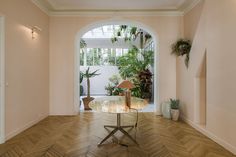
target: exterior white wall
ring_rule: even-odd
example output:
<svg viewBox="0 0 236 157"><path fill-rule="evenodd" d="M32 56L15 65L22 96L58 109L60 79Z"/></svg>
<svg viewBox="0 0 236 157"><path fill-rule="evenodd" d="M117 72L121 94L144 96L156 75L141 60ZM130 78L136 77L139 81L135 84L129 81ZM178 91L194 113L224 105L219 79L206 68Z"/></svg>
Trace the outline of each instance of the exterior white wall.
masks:
<svg viewBox="0 0 236 157"><path fill-rule="evenodd" d="M90 89L91 95L103 95L107 94L107 91L105 90L105 86L107 86L109 82L109 79L112 75L119 74L119 70L118 70L117 66L89 66L91 72L96 70L98 69L100 70L96 73L100 73L100 75L90 78ZM87 93L87 80L88 79L84 78L82 84L84 91L83 95L86 95ZM89 67L85 66L80 66L80 71L85 72L85 70Z"/></svg>

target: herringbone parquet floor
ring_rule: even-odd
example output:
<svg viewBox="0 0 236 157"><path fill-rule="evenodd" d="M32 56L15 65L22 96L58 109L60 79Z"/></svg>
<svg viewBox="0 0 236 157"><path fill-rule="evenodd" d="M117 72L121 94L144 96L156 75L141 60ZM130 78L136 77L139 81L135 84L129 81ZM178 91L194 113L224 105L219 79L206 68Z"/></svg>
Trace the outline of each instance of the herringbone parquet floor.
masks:
<svg viewBox="0 0 236 157"><path fill-rule="evenodd" d="M141 113L139 116L139 124L137 129L128 130L132 136L136 138L140 146L137 146L119 133L114 137L108 140L103 146L97 147L97 144L107 135L109 131L103 128L103 124L115 124L116 120L116 115L112 114L95 113L91 112L86 112L76 116L50 116L39 123L8 141L4 144L0 146L0 157L233 157L235 156L185 123L183 122L175 122L156 116L152 113ZM132 124L136 121L132 112L131 114L122 116L122 124ZM116 144L116 138L120 139L122 144L128 145L128 147Z"/></svg>

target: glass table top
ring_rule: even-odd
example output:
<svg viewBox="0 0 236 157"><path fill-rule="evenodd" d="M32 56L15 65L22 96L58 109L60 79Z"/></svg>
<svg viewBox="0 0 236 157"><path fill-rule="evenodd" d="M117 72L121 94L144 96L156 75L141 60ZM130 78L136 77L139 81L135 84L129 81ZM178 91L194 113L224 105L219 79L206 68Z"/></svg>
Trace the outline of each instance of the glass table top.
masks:
<svg viewBox="0 0 236 157"><path fill-rule="evenodd" d="M148 105L148 103L146 100L139 98L135 97L131 97L131 105L130 110L125 104L125 97L123 96L106 96L102 97L96 98L94 100L89 103L89 106L92 110L100 112L117 113L127 113L131 111L131 109L135 109L140 110L144 108L144 107Z"/></svg>

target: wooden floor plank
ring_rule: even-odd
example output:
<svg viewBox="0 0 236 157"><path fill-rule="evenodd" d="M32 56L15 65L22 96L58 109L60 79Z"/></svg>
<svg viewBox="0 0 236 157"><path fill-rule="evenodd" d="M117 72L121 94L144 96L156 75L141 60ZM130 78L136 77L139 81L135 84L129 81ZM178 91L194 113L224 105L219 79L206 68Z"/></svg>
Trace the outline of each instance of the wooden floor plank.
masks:
<svg viewBox="0 0 236 157"><path fill-rule="evenodd" d="M183 122L176 122L156 116L152 113L140 113L138 127L135 129L126 130L138 141L139 146L136 145L131 141L120 133L115 134L116 137L108 140L102 146L98 147L97 145L109 132L109 130L104 129L103 125L116 124L116 115L112 114L86 112L76 116L50 116L29 129L11 139L4 144L0 145L0 157L235 157L234 155L223 148L185 123ZM122 115L122 124L125 125L134 124L136 115L132 113L130 114ZM116 143L116 138L121 140L123 146Z"/></svg>

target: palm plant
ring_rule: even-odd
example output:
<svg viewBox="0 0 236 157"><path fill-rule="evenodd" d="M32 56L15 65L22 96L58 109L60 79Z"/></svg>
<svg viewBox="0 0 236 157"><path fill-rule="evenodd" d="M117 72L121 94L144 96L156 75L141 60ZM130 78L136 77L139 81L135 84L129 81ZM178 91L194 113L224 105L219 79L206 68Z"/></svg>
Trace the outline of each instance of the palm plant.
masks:
<svg viewBox="0 0 236 157"><path fill-rule="evenodd" d="M83 77L87 78L87 97L90 97L90 78L94 77L98 75L101 75L96 72L99 70L96 70L92 72L90 72L90 67L88 67L86 71L84 73L82 72Z"/></svg>
<svg viewBox="0 0 236 157"><path fill-rule="evenodd" d="M98 75L101 75L96 72L99 70L96 70L92 72L90 72L90 69L89 66L85 72L82 72L83 77L87 78L87 97L83 98L83 101L85 110L91 110L88 105L90 101L91 101L95 98L90 97L90 78L94 77Z"/></svg>

